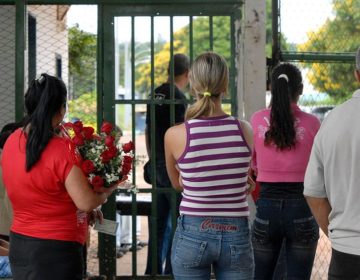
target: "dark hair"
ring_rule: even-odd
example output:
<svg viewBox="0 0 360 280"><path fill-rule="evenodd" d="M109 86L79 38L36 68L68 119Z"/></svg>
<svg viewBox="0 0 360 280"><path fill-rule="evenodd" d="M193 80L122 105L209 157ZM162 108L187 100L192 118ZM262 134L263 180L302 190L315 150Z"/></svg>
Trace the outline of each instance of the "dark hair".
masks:
<svg viewBox="0 0 360 280"><path fill-rule="evenodd" d="M182 54L175 54L173 57L174 73L174 77L180 76L190 69L190 61L188 57L186 55ZM167 71L168 71L168 75L170 75L170 66L171 68L170 62Z"/></svg>
<svg viewBox="0 0 360 280"><path fill-rule="evenodd" d="M26 149L26 170L29 171L37 162L40 158L42 152L45 148L49 141L53 137L54 131L52 125L53 118L66 103L67 91L64 82L57 78L46 74L41 74L41 78L32 81L30 86L25 95L25 106L27 114L27 119L25 122L24 126L30 125L27 138Z"/></svg>
<svg viewBox="0 0 360 280"><path fill-rule="evenodd" d="M265 144L269 144L273 143L281 150L290 149L296 145L296 133L294 125L295 120L291 106L291 102L296 101L298 97L302 92L303 86L301 72L294 64L284 63L275 67L272 72L271 79L271 96L272 94L271 102L270 125L269 129L265 134Z"/></svg>
<svg viewBox="0 0 360 280"><path fill-rule="evenodd" d="M4 149L3 148L8 137L17 129L23 126L24 121L22 120L23 121L6 124L1 130L0 135L0 149Z"/></svg>

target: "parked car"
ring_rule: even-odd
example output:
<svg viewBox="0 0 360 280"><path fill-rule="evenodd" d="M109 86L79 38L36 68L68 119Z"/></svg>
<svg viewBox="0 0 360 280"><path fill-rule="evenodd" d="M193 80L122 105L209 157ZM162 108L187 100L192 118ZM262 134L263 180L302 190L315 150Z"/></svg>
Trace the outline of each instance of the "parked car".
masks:
<svg viewBox="0 0 360 280"><path fill-rule="evenodd" d="M318 117L321 123L324 119L330 112L335 106L333 105L329 105L327 106L321 106L315 107L311 109L310 113Z"/></svg>

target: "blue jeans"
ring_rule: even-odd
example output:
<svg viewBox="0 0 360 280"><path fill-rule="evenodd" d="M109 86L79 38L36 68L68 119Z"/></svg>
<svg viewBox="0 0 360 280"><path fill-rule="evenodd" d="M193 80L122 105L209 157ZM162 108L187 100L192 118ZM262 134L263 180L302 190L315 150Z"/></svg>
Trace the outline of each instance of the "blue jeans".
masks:
<svg viewBox="0 0 360 280"><path fill-rule="evenodd" d="M279 256L283 242L285 242L287 279L310 279L314 259L319 235L319 228L303 196L295 198L272 198L260 196L256 203L257 209L256 217L254 221L252 239L254 249L255 265L255 279L273 279L274 272Z"/></svg>
<svg viewBox="0 0 360 280"><path fill-rule="evenodd" d="M206 217L198 217L183 215L178 218L178 223L172 246L171 259L174 276L176 280L206 280L211 278L211 271L212 266L217 280L230 280L253 279L254 266L253 253L250 238L248 218Z"/></svg>

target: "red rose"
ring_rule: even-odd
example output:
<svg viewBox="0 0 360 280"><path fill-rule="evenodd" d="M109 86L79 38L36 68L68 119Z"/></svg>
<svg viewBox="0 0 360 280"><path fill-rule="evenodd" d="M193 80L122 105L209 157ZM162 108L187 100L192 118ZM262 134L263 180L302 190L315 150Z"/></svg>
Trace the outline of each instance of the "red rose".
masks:
<svg viewBox="0 0 360 280"><path fill-rule="evenodd" d="M73 142L76 146L80 146L84 145L84 140L83 136L79 135L75 135L72 140Z"/></svg>
<svg viewBox="0 0 360 280"><path fill-rule="evenodd" d="M108 147L110 147L114 145L115 138L113 136L109 135L107 135L105 139L105 145Z"/></svg>
<svg viewBox="0 0 360 280"><path fill-rule="evenodd" d="M131 168L131 164L125 163L124 163L122 167L121 174L124 176L128 174L130 172Z"/></svg>
<svg viewBox="0 0 360 280"><path fill-rule="evenodd" d="M113 158L118 154L118 149L114 146L109 146L107 150L110 157Z"/></svg>
<svg viewBox="0 0 360 280"><path fill-rule="evenodd" d="M105 150L101 155L102 160L101 158L102 163L108 163L113 157L110 151L109 153L109 150Z"/></svg>
<svg viewBox="0 0 360 280"><path fill-rule="evenodd" d="M104 121L101 127L101 132L103 132L107 134L110 134L112 132L113 128L112 124L108 122L105 121L105 123Z"/></svg>
<svg viewBox="0 0 360 280"><path fill-rule="evenodd" d="M93 177L91 183L94 188L94 190L98 192L104 185L104 181L103 178L97 175Z"/></svg>
<svg viewBox="0 0 360 280"><path fill-rule="evenodd" d="M131 156L126 156L126 154L123 158L122 169L121 173L123 174L121 175L127 175L130 171L132 167L132 163L133 159Z"/></svg>
<svg viewBox="0 0 360 280"><path fill-rule="evenodd" d="M95 167L92 161L90 160L86 160L82 163L81 167L83 171L85 174L89 174L95 171Z"/></svg>
<svg viewBox="0 0 360 280"><path fill-rule="evenodd" d="M91 127L83 127L83 134L85 139L89 139L88 140L93 138L94 129Z"/></svg>
<svg viewBox="0 0 360 280"><path fill-rule="evenodd" d="M123 157L123 163L127 163L131 164L133 160L134 159L130 156L126 155Z"/></svg>
<svg viewBox="0 0 360 280"><path fill-rule="evenodd" d="M134 150L134 145L132 141L131 141L127 143L122 145L122 148L125 153L129 153L130 151Z"/></svg>
<svg viewBox="0 0 360 280"><path fill-rule="evenodd" d="M80 134L82 132L83 128L83 123L81 121L77 121L73 123L73 129L75 133L76 134Z"/></svg>

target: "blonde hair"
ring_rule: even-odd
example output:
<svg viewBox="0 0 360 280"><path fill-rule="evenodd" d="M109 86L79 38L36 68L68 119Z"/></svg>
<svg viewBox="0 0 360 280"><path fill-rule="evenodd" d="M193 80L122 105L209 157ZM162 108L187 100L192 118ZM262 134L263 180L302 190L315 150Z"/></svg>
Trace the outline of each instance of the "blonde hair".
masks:
<svg viewBox="0 0 360 280"><path fill-rule="evenodd" d="M188 108L185 115L185 120L197 118L204 116L206 117L212 115L215 108L215 104L213 99L219 98L221 94L226 95L228 91L229 71L225 59L220 55L214 52L207 52L198 56L195 60L191 68L189 76L190 85L190 89L193 95L197 96L197 101Z"/></svg>

